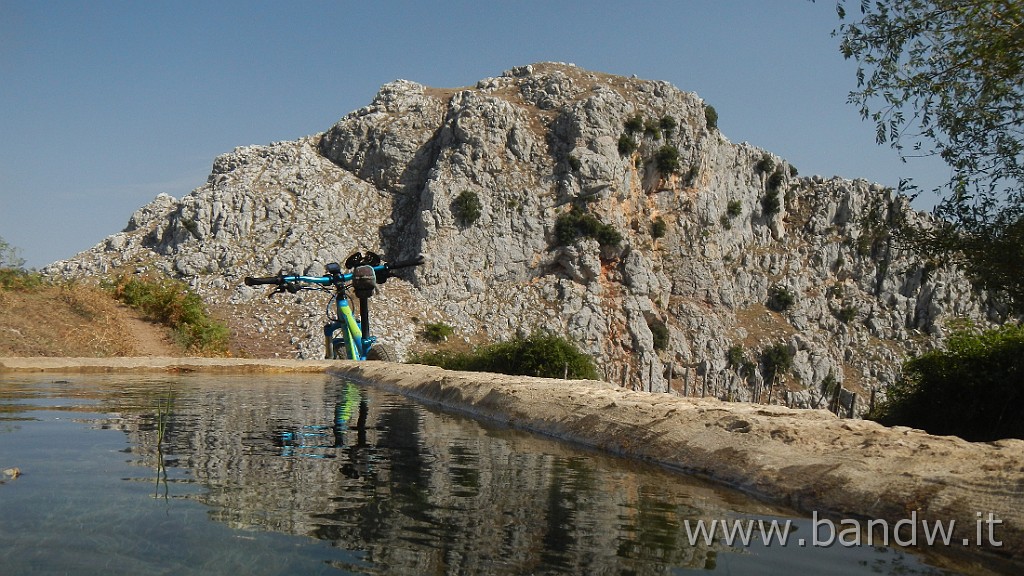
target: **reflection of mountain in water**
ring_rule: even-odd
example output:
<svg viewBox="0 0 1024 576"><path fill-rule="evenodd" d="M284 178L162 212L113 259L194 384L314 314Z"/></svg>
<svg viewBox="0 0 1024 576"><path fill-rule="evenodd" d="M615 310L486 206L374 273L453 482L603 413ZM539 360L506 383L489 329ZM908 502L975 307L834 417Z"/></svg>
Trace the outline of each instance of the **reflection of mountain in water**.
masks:
<svg viewBox="0 0 1024 576"><path fill-rule="evenodd" d="M436 413L374 389L361 389L339 380L316 377L303 382L262 379L175 389L171 412L166 414L162 447L164 462L186 470L208 489L197 498L212 506L211 517L235 527L266 529L332 541L340 548L366 551L366 560L390 573L664 573L668 566L702 567L713 561L714 551L688 545L682 520L734 516L737 503L723 502L721 493L655 469L632 470L618 460L586 454L516 431L486 428L463 418ZM150 416L124 426L143 464L155 467L157 460L157 429Z"/></svg>

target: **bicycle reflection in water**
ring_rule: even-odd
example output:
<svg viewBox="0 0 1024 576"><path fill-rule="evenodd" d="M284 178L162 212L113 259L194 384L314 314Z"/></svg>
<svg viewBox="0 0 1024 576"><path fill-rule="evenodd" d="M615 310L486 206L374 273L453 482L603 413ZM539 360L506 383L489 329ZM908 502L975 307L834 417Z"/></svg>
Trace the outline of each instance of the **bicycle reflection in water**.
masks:
<svg viewBox="0 0 1024 576"><path fill-rule="evenodd" d="M280 427L275 430L273 444L281 449L280 455L285 457L334 458L338 456L339 450L346 447L345 434L351 429L357 432L354 447L366 446L366 424L368 413L368 403L356 385L346 382L341 395L341 400L335 407L332 425L307 425L299 427ZM354 468L351 473L358 475Z"/></svg>

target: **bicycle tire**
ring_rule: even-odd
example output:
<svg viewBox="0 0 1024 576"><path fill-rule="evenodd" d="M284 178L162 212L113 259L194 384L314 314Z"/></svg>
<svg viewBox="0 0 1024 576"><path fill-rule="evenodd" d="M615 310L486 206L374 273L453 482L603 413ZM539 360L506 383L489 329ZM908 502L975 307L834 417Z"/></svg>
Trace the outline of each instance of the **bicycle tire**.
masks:
<svg viewBox="0 0 1024 576"><path fill-rule="evenodd" d="M387 344L374 344L366 355L366 360L371 361L398 362L398 357L394 348Z"/></svg>

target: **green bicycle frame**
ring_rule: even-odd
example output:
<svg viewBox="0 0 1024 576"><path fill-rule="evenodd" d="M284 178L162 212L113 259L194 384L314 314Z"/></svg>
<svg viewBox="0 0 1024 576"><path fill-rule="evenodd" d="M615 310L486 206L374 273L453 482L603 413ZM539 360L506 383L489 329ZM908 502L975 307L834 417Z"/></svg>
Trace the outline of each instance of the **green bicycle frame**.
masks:
<svg viewBox="0 0 1024 576"><path fill-rule="evenodd" d="M336 301L337 320L324 326L325 344L325 357L330 358L335 358L339 356L336 342L341 344L345 351L344 356L349 359L360 360L365 359L366 350L362 349L364 343L360 323L356 319L349 304L348 299L339 297ZM340 339L333 336L339 329L342 335Z"/></svg>

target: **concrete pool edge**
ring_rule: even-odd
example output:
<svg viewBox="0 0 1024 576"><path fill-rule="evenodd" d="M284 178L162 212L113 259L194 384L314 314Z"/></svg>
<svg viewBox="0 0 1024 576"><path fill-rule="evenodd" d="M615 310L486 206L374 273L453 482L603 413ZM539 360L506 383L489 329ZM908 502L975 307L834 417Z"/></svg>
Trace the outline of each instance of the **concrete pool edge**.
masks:
<svg viewBox="0 0 1024 576"><path fill-rule="evenodd" d="M1017 568L1024 560L1024 441L1008 440L991 443L971 443L955 437L934 436L906 427L889 428L870 421L840 419L827 412L628 391L604 382L557 380L476 373L459 373L426 366L343 363L332 366L329 372L395 390L420 400L520 428L699 475L805 513L831 518L837 533L856 522L885 521L890 526L913 519L919 550L949 557L969 558L978 554L1011 561ZM920 522L956 522L957 531L949 546L928 546ZM993 512L1001 523L993 525L994 539L990 541L986 513ZM983 513L981 546L977 542L978 511Z"/></svg>
<svg viewBox="0 0 1024 576"><path fill-rule="evenodd" d="M824 411L792 410L782 407L634 392L601 381L568 381L493 374L452 372L431 366L346 361L212 358L0 358L0 373L329 373L393 390L419 400L519 428L699 475L808 514L826 515L835 522L837 533L844 518L865 523L869 520L885 520L889 526L914 518L917 523L955 521L958 529L950 547L918 545L920 551L963 558L990 553L1017 568L1024 562L1024 441L969 443L955 437L930 436L924 432L895 426L894 429L861 420L841 420ZM992 512L1003 522L993 528L998 547L987 542L987 527L979 524L978 512ZM985 528L981 547L976 542L976 525ZM916 526L917 540L924 541L924 533Z"/></svg>

